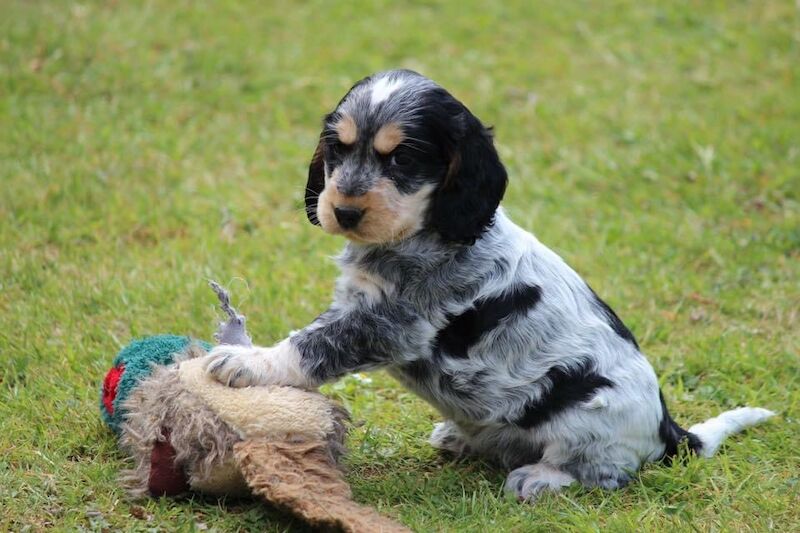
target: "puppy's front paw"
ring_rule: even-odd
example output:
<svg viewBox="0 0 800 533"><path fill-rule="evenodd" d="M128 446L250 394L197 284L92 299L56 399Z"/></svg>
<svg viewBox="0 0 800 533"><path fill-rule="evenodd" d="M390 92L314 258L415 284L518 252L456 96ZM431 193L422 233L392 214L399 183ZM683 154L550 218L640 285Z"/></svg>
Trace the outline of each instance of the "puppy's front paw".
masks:
<svg viewBox="0 0 800 533"><path fill-rule="evenodd" d="M230 345L221 345L212 349L208 355L205 365L206 371L216 380L225 385L238 388L259 385L265 385L270 383L269 361L267 356L268 351L262 348Z"/></svg>
<svg viewBox="0 0 800 533"><path fill-rule="evenodd" d="M461 456L469 454L470 450L463 435L454 422L447 420L443 422L436 423L428 441L433 447L457 456Z"/></svg>
<svg viewBox="0 0 800 533"><path fill-rule="evenodd" d="M556 492L575 482L575 478L569 474L546 464L538 463L517 468L508 474L504 487L507 492L513 494L521 501L533 502L545 491Z"/></svg>

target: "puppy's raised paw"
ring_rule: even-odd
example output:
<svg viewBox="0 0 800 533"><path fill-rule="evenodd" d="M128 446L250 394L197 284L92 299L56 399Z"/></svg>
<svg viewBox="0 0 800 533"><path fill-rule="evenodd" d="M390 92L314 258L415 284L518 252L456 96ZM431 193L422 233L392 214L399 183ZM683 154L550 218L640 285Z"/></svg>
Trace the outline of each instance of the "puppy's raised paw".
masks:
<svg viewBox="0 0 800 533"><path fill-rule="evenodd" d="M259 385L265 385L270 383L269 361L267 357L268 351L262 348L230 345L221 345L212 349L206 358L205 369L214 379L225 385L238 388Z"/></svg>

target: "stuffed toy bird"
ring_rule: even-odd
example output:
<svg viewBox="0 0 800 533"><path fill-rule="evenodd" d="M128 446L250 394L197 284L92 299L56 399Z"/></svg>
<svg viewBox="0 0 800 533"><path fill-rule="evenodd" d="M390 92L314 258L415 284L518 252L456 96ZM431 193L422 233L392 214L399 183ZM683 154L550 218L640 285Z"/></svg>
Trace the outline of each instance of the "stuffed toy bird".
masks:
<svg viewBox="0 0 800 533"><path fill-rule="evenodd" d="M123 473L122 479L132 496L174 496L193 491L215 496L240 496L252 494L289 511L315 527L357 532L397 532L410 530L351 500L350 489L339 467L349 417L345 410L320 393L292 387L274 386L231 388L217 382L204 371L204 356L212 345L185 336L159 335L134 341L118 353L102 384L100 407L103 419L118 436L121 447L133 459L134 467ZM228 293L216 283L210 282L228 319L220 325L215 337L217 344L253 345L245 327L245 317L231 307Z"/></svg>

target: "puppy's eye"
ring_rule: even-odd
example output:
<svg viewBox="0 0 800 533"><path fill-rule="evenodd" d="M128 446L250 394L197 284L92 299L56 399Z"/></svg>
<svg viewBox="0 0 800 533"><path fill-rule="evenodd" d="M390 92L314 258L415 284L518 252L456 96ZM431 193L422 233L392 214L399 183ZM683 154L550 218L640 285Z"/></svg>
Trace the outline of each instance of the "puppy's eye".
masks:
<svg viewBox="0 0 800 533"><path fill-rule="evenodd" d="M392 166L403 167L410 165L414 160L408 154L401 152L395 152L390 159L390 163Z"/></svg>
<svg viewBox="0 0 800 533"><path fill-rule="evenodd" d="M349 150L350 146L345 144L338 140L337 140L328 145L330 149L331 154L336 156L340 156L344 154Z"/></svg>

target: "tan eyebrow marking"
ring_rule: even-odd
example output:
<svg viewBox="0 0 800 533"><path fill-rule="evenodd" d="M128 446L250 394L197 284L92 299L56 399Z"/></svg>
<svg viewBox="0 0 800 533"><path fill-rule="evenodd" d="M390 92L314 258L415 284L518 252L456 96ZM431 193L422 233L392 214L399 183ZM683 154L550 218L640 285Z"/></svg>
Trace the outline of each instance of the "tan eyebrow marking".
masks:
<svg viewBox="0 0 800 533"><path fill-rule="evenodd" d="M345 113L334 125L334 128L338 135L339 139L343 144L350 145L356 142L358 132L357 127L352 117Z"/></svg>
<svg viewBox="0 0 800 533"><path fill-rule="evenodd" d="M373 141L373 146L380 154L385 155L393 151L405 138L404 132L397 123L392 122L381 127L376 134Z"/></svg>

